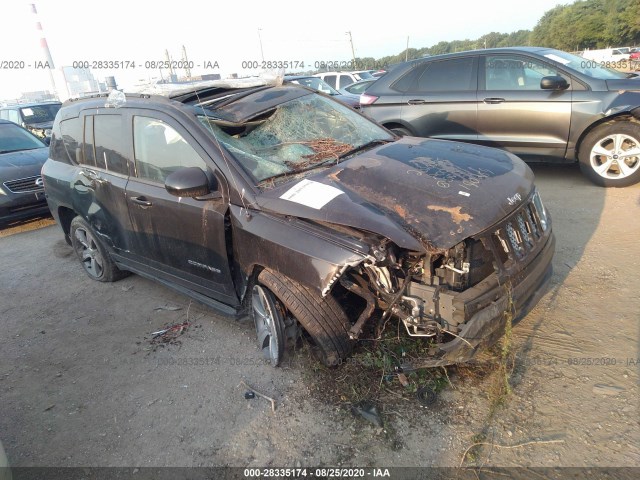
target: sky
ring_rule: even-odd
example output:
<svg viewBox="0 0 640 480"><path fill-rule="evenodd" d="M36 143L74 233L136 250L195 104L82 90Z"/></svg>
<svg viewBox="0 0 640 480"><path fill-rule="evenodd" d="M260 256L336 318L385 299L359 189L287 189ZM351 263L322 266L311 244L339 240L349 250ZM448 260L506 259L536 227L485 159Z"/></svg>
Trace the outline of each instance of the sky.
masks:
<svg viewBox="0 0 640 480"><path fill-rule="evenodd" d="M558 4L567 4L570 0L503 0L440 2L405 0L400 8L381 7L373 2L339 2L327 0L293 1L238 0L229 2L184 0L165 2L142 0L38 0L0 0L0 99L18 98L21 92L50 89L49 73L45 70L35 68L36 62L44 60L35 23L40 21L56 68L82 61L133 61L137 67L117 70L92 69L92 74L102 81L106 75L114 75L119 86L124 88L161 75L157 69L145 69L145 63L164 59L166 48L173 60L181 60L182 45L186 47L189 59L195 64L191 74L218 73L224 77L232 73L255 74L260 71L243 69L243 62L262 62L261 44L265 61L302 61L307 66L323 61L345 61L351 58L351 46L346 32L351 32L356 57L378 57L400 53L405 49L409 37L409 47L420 48L455 39L474 39L492 31L507 33L523 29L532 29L544 13ZM35 2L38 15L32 13L30 4ZM25 68L5 68L11 65L21 67Z"/></svg>

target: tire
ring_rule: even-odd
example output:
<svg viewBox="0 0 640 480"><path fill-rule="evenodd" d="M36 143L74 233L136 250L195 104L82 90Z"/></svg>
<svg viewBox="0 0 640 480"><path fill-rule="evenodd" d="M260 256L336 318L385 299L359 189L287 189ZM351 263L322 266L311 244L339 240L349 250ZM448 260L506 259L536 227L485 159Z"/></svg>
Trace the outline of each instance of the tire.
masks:
<svg viewBox="0 0 640 480"><path fill-rule="evenodd" d="M329 295L323 298L313 291L276 272L266 269L258 275L258 281L265 286L278 298L297 320L310 336L319 350L320 359L326 366L336 366L351 353L353 344L348 335L348 331L351 325L346 314L334 298Z"/></svg>
<svg viewBox="0 0 640 480"><path fill-rule="evenodd" d="M393 127L388 129L400 137L409 136L413 136L411 132L407 129L402 127Z"/></svg>
<svg viewBox="0 0 640 480"><path fill-rule="evenodd" d="M640 124L628 121L615 121L597 127L585 137L580 146L579 155L580 170L594 183L603 187L624 187L640 182Z"/></svg>
<svg viewBox="0 0 640 480"><path fill-rule="evenodd" d="M114 282L130 274L119 269L112 260L107 250L91 227L82 217L76 216L72 221L70 227L70 232L71 244L86 272L88 276L94 280L102 282Z"/></svg>

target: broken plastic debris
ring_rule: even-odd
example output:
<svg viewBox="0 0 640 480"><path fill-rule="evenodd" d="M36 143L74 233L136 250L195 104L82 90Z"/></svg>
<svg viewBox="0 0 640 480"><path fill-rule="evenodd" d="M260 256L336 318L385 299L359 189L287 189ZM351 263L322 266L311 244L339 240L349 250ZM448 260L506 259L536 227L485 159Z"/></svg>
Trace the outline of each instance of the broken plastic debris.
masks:
<svg viewBox="0 0 640 480"><path fill-rule="evenodd" d="M375 404L368 401L363 401L352 406L352 412L359 415L365 419L372 423L378 427L383 428L383 422L379 412Z"/></svg>
<svg viewBox="0 0 640 480"><path fill-rule="evenodd" d="M166 336L169 340L183 333L186 328L192 324L188 322L184 322L184 323L172 325L162 330L157 331L151 333L153 339L155 339L162 336Z"/></svg>
<svg viewBox="0 0 640 480"><path fill-rule="evenodd" d="M183 309L181 308L183 307L163 305L165 306L159 306L154 309L156 311L162 310L173 311L177 311Z"/></svg>
<svg viewBox="0 0 640 480"><path fill-rule="evenodd" d="M398 373L397 376L399 381L403 387L407 387L409 384L410 383L407 377L404 373Z"/></svg>
<svg viewBox="0 0 640 480"><path fill-rule="evenodd" d="M105 107L110 108L118 108L126 103L126 98L125 94L121 91L117 90L113 90L108 96L105 103Z"/></svg>

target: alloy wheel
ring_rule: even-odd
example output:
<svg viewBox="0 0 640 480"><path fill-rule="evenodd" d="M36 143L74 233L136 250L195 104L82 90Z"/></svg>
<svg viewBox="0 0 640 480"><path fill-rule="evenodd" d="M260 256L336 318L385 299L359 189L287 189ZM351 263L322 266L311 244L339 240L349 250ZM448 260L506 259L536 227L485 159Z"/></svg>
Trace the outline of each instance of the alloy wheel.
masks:
<svg viewBox="0 0 640 480"><path fill-rule="evenodd" d="M104 269L104 259L98 247L96 240L90 232L83 228L77 228L75 232L76 241L75 248L76 252L81 260L83 267L90 276L97 279L103 275Z"/></svg>
<svg viewBox="0 0 640 480"><path fill-rule="evenodd" d="M640 167L640 141L629 135L625 134L614 134L605 137L598 141L593 147L590 154L590 163L593 170L602 177L608 179L620 179L628 177L636 172Z"/></svg>
<svg viewBox="0 0 640 480"><path fill-rule="evenodd" d="M254 285L252 293L252 312L257 334L258 345L266 358L268 358L273 366L277 366L281 361L284 351L285 338L284 335L284 319L276 303L275 298L271 292L261 285Z"/></svg>

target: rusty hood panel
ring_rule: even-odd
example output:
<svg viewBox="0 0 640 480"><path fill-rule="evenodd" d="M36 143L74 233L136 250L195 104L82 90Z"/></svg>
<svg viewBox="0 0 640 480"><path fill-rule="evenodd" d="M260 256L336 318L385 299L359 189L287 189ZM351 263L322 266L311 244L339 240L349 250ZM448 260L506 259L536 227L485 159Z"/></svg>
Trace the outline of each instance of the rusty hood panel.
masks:
<svg viewBox="0 0 640 480"><path fill-rule="evenodd" d="M292 181L262 193L257 200L261 208L281 214L344 225L376 233L388 238L401 247L417 251L448 249L468 237L479 233L496 223L518 207L529 195L533 187L533 174L527 165L512 154L492 148L440 140L406 137L396 142L379 146L301 180Z"/></svg>

